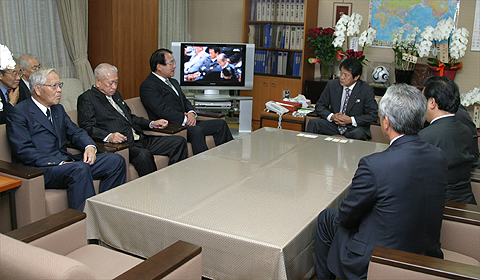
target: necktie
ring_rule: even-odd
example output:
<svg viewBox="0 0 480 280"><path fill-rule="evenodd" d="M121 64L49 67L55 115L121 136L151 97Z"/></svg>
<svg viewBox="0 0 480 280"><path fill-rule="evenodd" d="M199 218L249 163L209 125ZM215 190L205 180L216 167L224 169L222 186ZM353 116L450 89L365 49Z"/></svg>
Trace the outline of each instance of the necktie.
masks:
<svg viewBox="0 0 480 280"><path fill-rule="evenodd" d="M110 104L128 121L128 119L123 111L113 99L111 96L106 96ZM132 126L132 131L135 142L136 141L140 139L140 137L135 131Z"/></svg>
<svg viewBox="0 0 480 280"><path fill-rule="evenodd" d="M165 83L171 88L172 88L177 95L178 97L178 93L177 91L173 85L170 81L169 79L165 79Z"/></svg>
<svg viewBox="0 0 480 280"><path fill-rule="evenodd" d="M53 120L52 120L50 108L47 108L46 115L47 115L47 119L49 120L52 125L53 125Z"/></svg>
<svg viewBox="0 0 480 280"><path fill-rule="evenodd" d="M345 89L346 94L343 106L341 112L343 114L345 114L349 98L351 94L351 90L348 88ZM346 126L338 126L339 133L342 135L346 132L347 128Z"/></svg>
<svg viewBox="0 0 480 280"><path fill-rule="evenodd" d="M6 103L9 103L9 94L10 90L6 90L5 95L5 99Z"/></svg>

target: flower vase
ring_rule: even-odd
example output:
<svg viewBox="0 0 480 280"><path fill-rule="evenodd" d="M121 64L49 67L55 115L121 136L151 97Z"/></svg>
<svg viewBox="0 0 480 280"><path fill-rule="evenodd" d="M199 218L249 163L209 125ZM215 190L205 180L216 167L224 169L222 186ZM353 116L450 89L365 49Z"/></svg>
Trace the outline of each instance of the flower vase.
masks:
<svg viewBox="0 0 480 280"><path fill-rule="evenodd" d="M411 82L414 70L409 70L395 69L395 76L396 82L397 84L402 83L408 84L411 85Z"/></svg>
<svg viewBox="0 0 480 280"><path fill-rule="evenodd" d="M332 63L330 62L321 62L321 79L326 80L331 79L331 69Z"/></svg>
<svg viewBox="0 0 480 280"><path fill-rule="evenodd" d="M445 76L453 80L455 79L456 73L458 69L444 69L443 72L443 76ZM436 76L440 76L440 71L435 71L434 74Z"/></svg>

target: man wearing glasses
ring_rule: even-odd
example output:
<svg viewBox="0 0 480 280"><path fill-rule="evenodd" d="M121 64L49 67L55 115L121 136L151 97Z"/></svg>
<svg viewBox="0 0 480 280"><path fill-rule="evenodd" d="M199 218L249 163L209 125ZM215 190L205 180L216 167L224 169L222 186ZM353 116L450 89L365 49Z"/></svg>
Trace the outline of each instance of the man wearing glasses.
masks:
<svg viewBox="0 0 480 280"><path fill-rule="evenodd" d="M96 154L96 147L94 141L90 138L85 130L81 129L71 121L60 102L63 84L54 69L46 69L42 68L32 73L30 77L31 97L11 108L7 113L7 134L12 154L12 162L44 170L45 189L66 189L70 209L83 210L85 200L95 194L93 180L100 180L99 192L103 192L126 182L126 166L124 158L118 154L108 153ZM82 154L73 155L67 152L66 145L67 138L76 148L84 152Z"/></svg>
<svg viewBox="0 0 480 280"><path fill-rule="evenodd" d="M181 89L178 81L172 78L175 72L176 63L171 51L167 49L159 49L152 54L150 61L151 72L140 86L140 97L150 119L165 119L172 123L187 126L187 140L192 146L193 154L198 154L208 149L205 140L205 136L212 135L216 146L234 139L233 138L226 122L221 119L201 121L196 121L196 114L192 105L187 99Z"/></svg>
<svg viewBox="0 0 480 280"><path fill-rule="evenodd" d="M19 57L19 65L21 74L21 78L19 86L20 89L19 96L17 103L18 103L30 97L30 89L29 82L30 76L33 72L41 67L41 65L38 60L36 56L32 54L25 54Z"/></svg>
<svg viewBox="0 0 480 280"><path fill-rule="evenodd" d="M19 92L20 70L17 62L15 67L11 69L0 69L0 93L1 91L0 100L1 98L0 107L0 124L4 124L6 121L6 113L11 107L15 106L18 100L19 96Z"/></svg>

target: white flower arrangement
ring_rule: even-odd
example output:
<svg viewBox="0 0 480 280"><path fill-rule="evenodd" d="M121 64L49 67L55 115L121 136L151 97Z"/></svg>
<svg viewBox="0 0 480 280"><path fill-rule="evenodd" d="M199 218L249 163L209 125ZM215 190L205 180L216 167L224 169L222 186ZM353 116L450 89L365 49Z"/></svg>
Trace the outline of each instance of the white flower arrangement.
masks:
<svg viewBox="0 0 480 280"><path fill-rule="evenodd" d="M13 58L13 56L8 47L0 44L0 70L13 69L15 68L16 64Z"/></svg>
<svg viewBox="0 0 480 280"><path fill-rule="evenodd" d="M366 30L361 33L359 40L359 46L363 47L367 46L372 45L373 41L376 37L376 29L370 27Z"/></svg>
<svg viewBox="0 0 480 280"><path fill-rule="evenodd" d="M394 52L395 66L396 69L407 70L413 70L415 66L416 62L416 58L418 55L419 50L417 40L417 38L421 31L418 27L415 27L404 39L405 29L403 28L399 28L392 42L392 48ZM404 59L408 58L408 60Z"/></svg>
<svg viewBox="0 0 480 280"><path fill-rule="evenodd" d="M477 87L466 93L462 93L460 97L461 97L461 104L466 107L476 104L480 104L480 88Z"/></svg>
<svg viewBox="0 0 480 280"><path fill-rule="evenodd" d="M448 40L448 49L449 55L448 62L444 64L446 68L458 67L459 63L456 61L465 55L467 48L469 32L465 27L456 28L452 18L447 19L443 19L438 22L436 28L428 25L421 34L420 42L416 45L418 53L420 57L428 57L431 51L433 56L437 57L437 44L444 40ZM432 66L439 67L439 62L437 58L429 58L430 64Z"/></svg>

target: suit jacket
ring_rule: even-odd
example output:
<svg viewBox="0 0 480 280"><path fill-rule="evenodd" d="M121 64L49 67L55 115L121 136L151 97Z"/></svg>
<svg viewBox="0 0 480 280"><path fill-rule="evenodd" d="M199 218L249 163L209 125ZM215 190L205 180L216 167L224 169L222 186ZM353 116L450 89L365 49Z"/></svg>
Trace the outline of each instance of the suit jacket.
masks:
<svg viewBox="0 0 480 280"><path fill-rule="evenodd" d="M358 126L369 127L371 123L377 121L378 117L378 107L374 96L374 92L372 87L363 81L358 80L349 98L346 110L346 115L355 117ZM318 116L322 118L326 119L330 113L339 113L341 110L340 106L342 101L343 87L340 83L339 78L328 82L318 101L315 108ZM351 123L346 127L351 128Z"/></svg>
<svg viewBox="0 0 480 280"><path fill-rule="evenodd" d="M447 176L447 165L444 153L439 149L420 139L418 135L405 135L397 139L386 151L367 156L361 159L346 198L339 205L338 223L341 225L335 235L328 255L327 262L329 270L341 279L351 279L366 278L367 269L371 253L377 245L436 257L443 257L439 241L445 201L445 192Z"/></svg>
<svg viewBox="0 0 480 280"><path fill-rule="evenodd" d="M77 110L79 126L87 131L90 136L96 141L103 142L104 138L110 133L119 132L127 137L126 143L134 142L132 128L140 135L143 135L143 129L149 129L150 120L145 119L132 114L130 109L123 100L119 92L116 91L112 98L125 114L126 118L120 113L110 104L105 95L92 85L92 88L79 96L77 102Z"/></svg>
<svg viewBox="0 0 480 280"><path fill-rule="evenodd" d="M443 150L446 155L448 166L448 186L445 199L467 203L472 203L473 195L470 182L471 165L474 159L474 153L472 147L472 137L471 132L467 126L459 122L454 116L438 119L422 130L419 135L422 139Z"/></svg>
<svg viewBox="0 0 480 280"><path fill-rule="evenodd" d="M172 123L182 125L184 118L184 113L195 109L183 93L177 80L171 78L169 79L178 92L179 96L178 97L174 90L152 73L149 75L140 86L140 97L150 119L165 119Z"/></svg>
<svg viewBox="0 0 480 280"><path fill-rule="evenodd" d="M67 138L79 150L83 151L87 145L94 145L94 141L88 136L87 132L74 124L67 115L62 105L58 104L50 107L53 120L53 125L33 101L29 98L13 107L7 112L7 134L12 154L12 162L34 167L39 167L54 166L59 164L63 161L71 161L72 155L67 152L66 142Z"/></svg>
<svg viewBox="0 0 480 280"><path fill-rule="evenodd" d="M7 113L7 109L9 105L6 101L4 97L3 93L0 92L0 124L5 124L6 122Z"/></svg>
<svg viewBox="0 0 480 280"><path fill-rule="evenodd" d="M479 158L478 137L476 125L473 122L471 117L466 108L461 104L460 103L458 110L455 115L458 121L459 121L467 126L471 131L472 137L473 135L472 143L472 147L474 155L474 160L472 164L472 168L479 168Z"/></svg>
<svg viewBox="0 0 480 280"><path fill-rule="evenodd" d="M19 86L20 87L19 92L19 98L17 102L17 104L22 101L26 99L30 98L31 94L30 90L27 86L23 80L24 79L20 79Z"/></svg>

